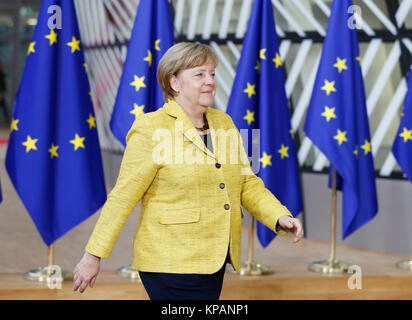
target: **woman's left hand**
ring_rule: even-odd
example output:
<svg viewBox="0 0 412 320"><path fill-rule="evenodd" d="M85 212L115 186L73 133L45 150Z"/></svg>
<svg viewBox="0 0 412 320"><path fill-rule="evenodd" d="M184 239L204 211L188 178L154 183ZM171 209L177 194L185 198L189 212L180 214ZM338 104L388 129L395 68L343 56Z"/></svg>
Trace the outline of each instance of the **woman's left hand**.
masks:
<svg viewBox="0 0 412 320"><path fill-rule="evenodd" d="M293 243L296 243L300 241L304 234L302 226L300 221L299 220L286 215L285 216L281 216L278 221L279 225L286 231L293 233L295 236Z"/></svg>

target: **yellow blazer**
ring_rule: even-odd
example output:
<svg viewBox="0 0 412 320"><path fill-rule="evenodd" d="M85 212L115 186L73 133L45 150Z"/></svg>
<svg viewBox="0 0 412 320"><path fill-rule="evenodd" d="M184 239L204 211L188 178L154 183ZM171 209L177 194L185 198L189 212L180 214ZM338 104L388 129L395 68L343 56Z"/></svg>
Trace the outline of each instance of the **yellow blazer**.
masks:
<svg viewBox="0 0 412 320"><path fill-rule="evenodd" d="M229 248L231 262L235 270L240 268L242 206L261 222L275 232L277 220L283 215L293 216L264 185L263 181L253 173L247 160L240 135L230 116L223 112L210 108L206 110L213 146L213 153L206 147L189 117L176 101L171 100L157 111L140 115L136 119L127 135L127 144L123 157L118 178L115 186L109 195L86 247L87 252L103 258L109 257L117 237L127 219L139 201L143 199L140 215L134 238L133 268L142 271L174 273L190 273L209 274L218 271L223 264ZM239 144L239 151L234 147L229 147L233 136ZM282 229L278 234L286 233Z"/></svg>

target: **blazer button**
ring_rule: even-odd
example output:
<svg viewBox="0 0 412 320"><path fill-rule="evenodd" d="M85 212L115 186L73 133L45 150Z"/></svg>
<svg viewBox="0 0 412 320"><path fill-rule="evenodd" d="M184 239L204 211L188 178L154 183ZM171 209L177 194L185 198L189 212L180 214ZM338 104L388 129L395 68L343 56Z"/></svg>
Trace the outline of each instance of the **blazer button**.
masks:
<svg viewBox="0 0 412 320"><path fill-rule="evenodd" d="M226 188L225 187L225 184L224 183L220 183L219 187L222 189Z"/></svg>
<svg viewBox="0 0 412 320"><path fill-rule="evenodd" d="M225 210L229 210L230 209L230 205L229 204L225 204L224 207Z"/></svg>
<svg viewBox="0 0 412 320"><path fill-rule="evenodd" d="M219 163L217 163L215 164L216 168L220 168L221 166L221 164Z"/></svg>

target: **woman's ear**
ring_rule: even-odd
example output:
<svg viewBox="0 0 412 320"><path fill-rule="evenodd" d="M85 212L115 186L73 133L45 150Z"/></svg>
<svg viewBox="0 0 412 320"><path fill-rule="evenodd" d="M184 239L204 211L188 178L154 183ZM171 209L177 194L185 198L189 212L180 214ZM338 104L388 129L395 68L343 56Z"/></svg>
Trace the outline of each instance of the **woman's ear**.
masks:
<svg viewBox="0 0 412 320"><path fill-rule="evenodd" d="M175 75L171 75L173 76L170 79L170 87L177 93L179 93L180 89L180 84L178 79Z"/></svg>

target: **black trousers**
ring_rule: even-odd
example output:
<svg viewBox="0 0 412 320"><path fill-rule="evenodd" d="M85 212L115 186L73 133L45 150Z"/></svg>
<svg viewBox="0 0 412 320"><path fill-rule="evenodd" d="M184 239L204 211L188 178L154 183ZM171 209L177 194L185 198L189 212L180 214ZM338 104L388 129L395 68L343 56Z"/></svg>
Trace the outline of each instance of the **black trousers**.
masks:
<svg viewBox="0 0 412 320"><path fill-rule="evenodd" d="M212 274L183 274L167 273L145 272L139 271L140 278L151 300L218 300L221 292L225 270L226 263L230 262L229 253L228 254L226 260L220 270Z"/></svg>

